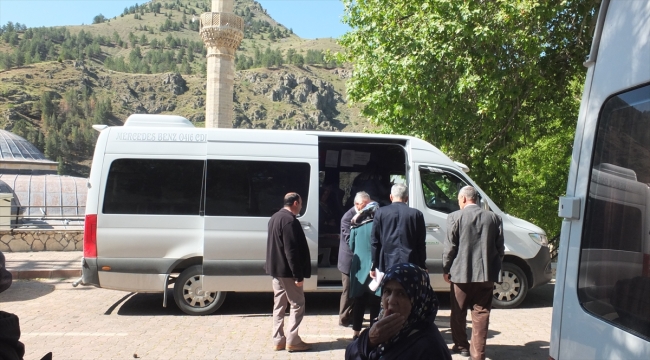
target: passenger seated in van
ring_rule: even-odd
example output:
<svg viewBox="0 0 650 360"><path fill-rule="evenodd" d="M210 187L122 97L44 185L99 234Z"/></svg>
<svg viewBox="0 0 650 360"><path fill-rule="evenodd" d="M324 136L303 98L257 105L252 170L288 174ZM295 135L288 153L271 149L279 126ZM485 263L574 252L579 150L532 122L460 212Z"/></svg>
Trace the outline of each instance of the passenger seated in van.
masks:
<svg viewBox="0 0 650 360"><path fill-rule="evenodd" d="M357 176L353 182L350 193L355 194L359 192L364 191L369 194L371 198L376 200L381 206L389 205L390 203L389 197L390 191L384 184L384 177L373 170L374 167L371 168ZM349 197L347 206L348 208L352 206L353 197Z"/></svg>
<svg viewBox="0 0 650 360"><path fill-rule="evenodd" d="M325 234L338 234L339 230L338 219L334 210L330 205L330 199L332 191L330 186L324 186L320 189L319 208L319 232Z"/></svg>

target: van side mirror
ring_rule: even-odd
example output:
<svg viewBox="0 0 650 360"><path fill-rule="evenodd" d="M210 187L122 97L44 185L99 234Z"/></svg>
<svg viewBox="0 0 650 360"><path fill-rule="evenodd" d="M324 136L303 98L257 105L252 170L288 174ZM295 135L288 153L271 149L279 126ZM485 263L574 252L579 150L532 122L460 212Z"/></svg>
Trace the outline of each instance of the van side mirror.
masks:
<svg viewBox="0 0 650 360"><path fill-rule="evenodd" d="M481 198L480 201L480 207L485 210L488 211L490 210L489 205L489 203L483 198Z"/></svg>

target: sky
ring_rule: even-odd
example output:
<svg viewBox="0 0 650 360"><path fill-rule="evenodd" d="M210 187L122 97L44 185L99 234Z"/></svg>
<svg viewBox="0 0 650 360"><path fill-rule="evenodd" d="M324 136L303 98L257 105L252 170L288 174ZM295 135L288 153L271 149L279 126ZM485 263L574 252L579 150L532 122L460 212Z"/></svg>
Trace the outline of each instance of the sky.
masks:
<svg viewBox="0 0 650 360"><path fill-rule="evenodd" d="M102 14L109 19L122 13L125 7L146 3L146 1L133 0L129 1L119 0L0 0L0 25L4 25L9 21L24 24L28 27L55 26L91 24L95 15ZM349 27L341 22L344 8L341 0L257 0L267 11L270 16L280 23L291 29L300 37L309 39L331 37L337 38L349 30Z"/></svg>

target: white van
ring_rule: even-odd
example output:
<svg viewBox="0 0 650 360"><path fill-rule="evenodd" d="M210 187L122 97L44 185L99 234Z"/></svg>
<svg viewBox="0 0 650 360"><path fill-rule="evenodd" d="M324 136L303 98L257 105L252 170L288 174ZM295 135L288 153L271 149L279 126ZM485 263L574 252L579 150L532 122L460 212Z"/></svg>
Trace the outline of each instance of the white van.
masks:
<svg viewBox="0 0 650 360"><path fill-rule="evenodd" d="M305 281L305 291L340 291L341 274L337 269L340 218L351 205L355 192L365 190L379 203L387 204L391 185L396 182L409 184L409 205L423 211L427 227L427 264L432 275L432 286L439 291L450 291L442 276L442 245L445 238L447 214L458 209L457 194L461 187L474 184L458 165L433 146L416 138L404 136L297 131L221 129L196 128L182 116L132 115L122 127L94 126L100 131L91 168L86 211L82 284L135 292L164 292L174 282L174 298L179 307L188 314L208 314L220 307L228 291L272 291L270 278L264 271L268 219L282 206L283 195L293 190L302 195L304 205L300 219L308 239L314 275ZM517 306L525 297L528 290L551 279L550 256L543 230L530 223L505 214L480 190L483 205L503 217L506 247L504 282L495 286L495 303L503 307Z"/></svg>
<svg viewBox="0 0 650 360"><path fill-rule="evenodd" d="M588 70L576 131L566 196L560 199L559 215L563 218L553 308L550 353L551 359L650 359L650 210L650 43L650 1L604 0L601 5L593 43L586 65Z"/></svg>

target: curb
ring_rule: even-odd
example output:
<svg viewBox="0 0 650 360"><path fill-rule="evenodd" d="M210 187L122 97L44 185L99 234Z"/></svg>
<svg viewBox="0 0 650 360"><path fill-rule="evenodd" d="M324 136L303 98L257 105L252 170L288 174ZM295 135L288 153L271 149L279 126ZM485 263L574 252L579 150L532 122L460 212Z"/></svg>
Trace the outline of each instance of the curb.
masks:
<svg viewBox="0 0 650 360"><path fill-rule="evenodd" d="M72 278L77 278L81 277L81 270L69 269L60 269L58 270L9 270L14 280L21 280L43 278L49 279Z"/></svg>

